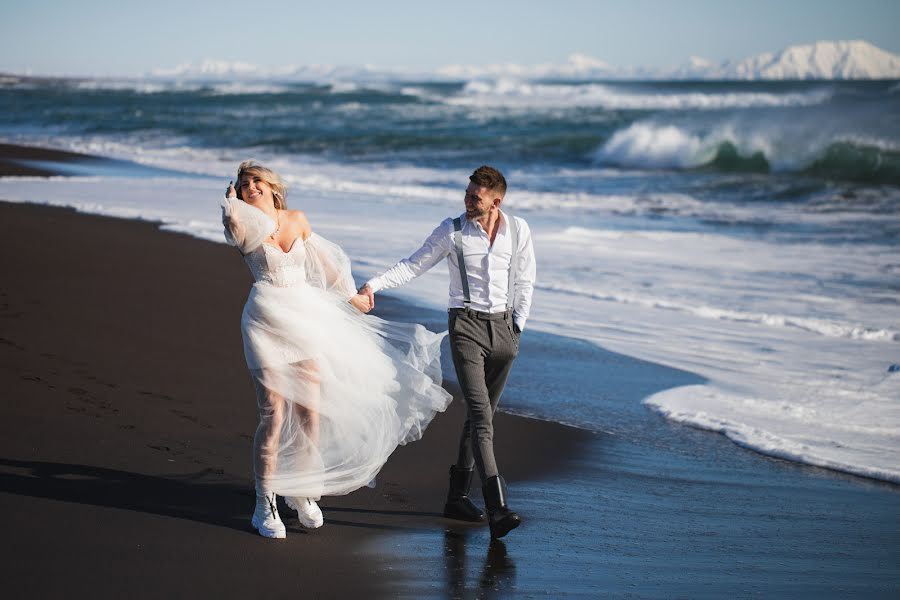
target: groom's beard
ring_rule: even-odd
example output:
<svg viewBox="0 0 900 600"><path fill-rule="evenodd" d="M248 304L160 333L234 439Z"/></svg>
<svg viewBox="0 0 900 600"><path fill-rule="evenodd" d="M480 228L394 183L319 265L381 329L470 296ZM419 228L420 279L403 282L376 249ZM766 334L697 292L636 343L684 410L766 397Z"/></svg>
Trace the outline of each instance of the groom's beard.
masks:
<svg viewBox="0 0 900 600"><path fill-rule="evenodd" d="M487 215L490 211L490 209L484 210L480 210L477 208L470 209L466 208L466 219L469 221L473 221L481 218Z"/></svg>

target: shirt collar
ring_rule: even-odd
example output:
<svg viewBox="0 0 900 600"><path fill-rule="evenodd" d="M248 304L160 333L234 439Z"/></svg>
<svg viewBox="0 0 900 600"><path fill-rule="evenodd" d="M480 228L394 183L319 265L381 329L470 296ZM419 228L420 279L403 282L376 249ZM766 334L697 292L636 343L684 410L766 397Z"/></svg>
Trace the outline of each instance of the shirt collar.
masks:
<svg viewBox="0 0 900 600"><path fill-rule="evenodd" d="M466 214L464 211L460 216L460 217L463 228L467 225L474 227L478 230L486 234L486 232L478 221L471 221L466 218ZM498 235L501 233L505 233L508 229L508 216L500 208L499 213L500 213Z"/></svg>

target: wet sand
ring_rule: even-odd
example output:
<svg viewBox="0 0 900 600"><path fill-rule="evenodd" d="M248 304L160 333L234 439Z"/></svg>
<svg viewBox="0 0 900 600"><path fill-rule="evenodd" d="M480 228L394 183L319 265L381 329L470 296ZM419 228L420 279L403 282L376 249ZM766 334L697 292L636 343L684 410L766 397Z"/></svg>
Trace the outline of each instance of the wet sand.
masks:
<svg viewBox="0 0 900 600"><path fill-rule="evenodd" d="M72 163L95 160L93 157L72 152L42 148L0 143L0 176L51 176L60 172L60 167Z"/></svg>

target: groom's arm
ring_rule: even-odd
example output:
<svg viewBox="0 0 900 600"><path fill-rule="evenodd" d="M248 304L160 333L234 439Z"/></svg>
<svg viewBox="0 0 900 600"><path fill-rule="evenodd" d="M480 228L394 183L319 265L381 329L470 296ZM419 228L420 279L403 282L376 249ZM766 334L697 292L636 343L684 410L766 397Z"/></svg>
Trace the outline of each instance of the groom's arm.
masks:
<svg viewBox="0 0 900 600"><path fill-rule="evenodd" d="M435 228L419 249L407 258L400 261L383 273L370 279L359 291L370 296L377 292L401 286L427 271L447 256L451 249L452 219L448 218Z"/></svg>
<svg viewBox="0 0 900 600"><path fill-rule="evenodd" d="M523 331L530 312L536 274L536 264L531 232L527 223L522 219L518 219L520 226L518 241L516 275L514 286L513 321L519 332Z"/></svg>

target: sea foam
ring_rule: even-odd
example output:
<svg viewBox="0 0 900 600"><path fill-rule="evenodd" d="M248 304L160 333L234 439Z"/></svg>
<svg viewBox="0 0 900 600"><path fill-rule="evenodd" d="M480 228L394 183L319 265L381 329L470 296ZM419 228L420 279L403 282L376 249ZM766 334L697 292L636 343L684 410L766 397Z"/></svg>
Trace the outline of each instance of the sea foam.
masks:
<svg viewBox="0 0 900 600"><path fill-rule="evenodd" d="M811 106L828 101L832 95L831 90L825 89L802 92L773 93L761 92L718 93L702 92L681 92L661 93L650 91L643 92L631 87L597 83L574 85L527 82L513 79L501 78L494 80L476 80L468 82L458 95L448 97L445 101L450 104L479 107L530 108L560 108L595 107L616 110L721 110L738 108Z"/></svg>
<svg viewBox="0 0 900 600"><path fill-rule="evenodd" d="M900 449L900 409L896 401L900 394L900 376L894 372L871 386L861 398L857 396L851 401L841 389L833 387L829 382L807 381L802 388L792 390L790 401L769 399L726 392L713 386L687 386L658 393L645 400L645 404L654 408L673 421L721 433L741 445L768 455L863 476L900 483L900 464L897 460Z"/></svg>

